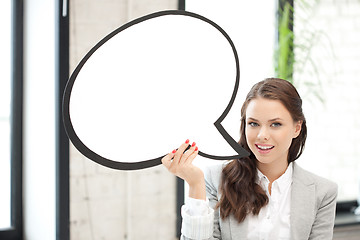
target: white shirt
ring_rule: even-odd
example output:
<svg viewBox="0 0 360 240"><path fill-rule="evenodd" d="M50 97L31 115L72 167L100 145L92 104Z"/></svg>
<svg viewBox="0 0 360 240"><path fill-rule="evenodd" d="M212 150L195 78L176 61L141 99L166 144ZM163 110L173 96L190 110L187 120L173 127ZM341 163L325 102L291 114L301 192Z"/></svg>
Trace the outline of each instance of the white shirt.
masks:
<svg viewBox="0 0 360 240"><path fill-rule="evenodd" d="M291 193L292 174L293 172L292 163L290 163L285 173L272 183L270 196L268 189L269 179L258 170L258 183L265 191L269 198L269 203L260 210L259 215L247 215L248 225L248 232L247 239L252 240L290 239L290 215ZM204 239L209 238L209 233L211 233L213 228L208 223L213 221L207 218L213 218L213 209L209 208L208 199L207 201L190 198L188 198L186 203L182 209L183 221L182 232L184 236L194 239ZM207 223L200 229L194 229L190 227L194 221Z"/></svg>

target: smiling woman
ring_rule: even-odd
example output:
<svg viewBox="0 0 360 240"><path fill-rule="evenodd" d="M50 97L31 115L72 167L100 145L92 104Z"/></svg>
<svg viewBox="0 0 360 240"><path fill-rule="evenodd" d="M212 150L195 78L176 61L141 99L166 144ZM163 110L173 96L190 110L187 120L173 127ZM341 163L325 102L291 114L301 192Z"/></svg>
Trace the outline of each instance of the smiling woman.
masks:
<svg viewBox="0 0 360 240"><path fill-rule="evenodd" d="M332 239L332 232L334 224L337 189L336 184L303 169L294 162L302 154L307 134L306 122L302 109L302 100L294 87L286 80L274 78L270 78L259 82L251 88L241 109L241 120L239 145L249 152L250 156L232 160L226 163L204 168L203 172L192 163L197 155L197 149L194 144L187 150L188 141L177 149L163 158L163 163L170 172L185 180L190 186L188 202L182 208L183 223L182 228L182 239L311 239L315 238Z"/></svg>
<svg viewBox="0 0 360 240"><path fill-rule="evenodd" d="M302 124L302 120L296 121L293 120L291 115L284 105L278 100L271 100L261 97L252 100L247 106L246 115L246 128L245 132L247 137L247 143L252 152L255 154L258 164L259 169L268 165L272 159L276 159L276 162L272 162L273 165L279 165L280 169L282 164L284 169L286 169L287 165L288 152L292 142L300 133ZM279 175L275 174L274 179L276 179L284 172L282 171Z"/></svg>

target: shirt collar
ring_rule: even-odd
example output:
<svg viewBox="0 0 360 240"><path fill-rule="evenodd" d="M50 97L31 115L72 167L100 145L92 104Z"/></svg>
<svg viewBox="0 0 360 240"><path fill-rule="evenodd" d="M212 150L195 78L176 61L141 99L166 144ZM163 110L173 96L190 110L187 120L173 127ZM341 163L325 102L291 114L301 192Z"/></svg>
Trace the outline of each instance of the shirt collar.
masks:
<svg viewBox="0 0 360 240"><path fill-rule="evenodd" d="M283 174L277 179L273 182L273 187L278 187L280 192L281 193L286 190L286 189L292 182L293 168L293 164L292 162L288 165L287 169L284 174ZM269 182L268 178L259 170L257 169L258 178L256 182L266 188Z"/></svg>

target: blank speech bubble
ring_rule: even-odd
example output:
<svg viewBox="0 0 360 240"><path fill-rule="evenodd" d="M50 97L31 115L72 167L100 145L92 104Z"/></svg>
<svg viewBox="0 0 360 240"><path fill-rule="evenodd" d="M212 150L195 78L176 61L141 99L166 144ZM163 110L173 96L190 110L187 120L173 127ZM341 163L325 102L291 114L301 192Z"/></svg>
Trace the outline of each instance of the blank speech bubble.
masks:
<svg viewBox="0 0 360 240"><path fill-rule="evenodd" d="M210 159L227 160L243 157L249 154L225 131L221 124L234 102L239 86L239 63L236 50L230 38L217 24L202 16L184 11L162 11L136 19L120 27L105 37L86 54L72 74L65 89L63 100L63 115L66 132L74 145L83 155L104 166L116 169L127 170L143 169L161 164L161 158L188 138L199 146L199 155Z"/></svg>

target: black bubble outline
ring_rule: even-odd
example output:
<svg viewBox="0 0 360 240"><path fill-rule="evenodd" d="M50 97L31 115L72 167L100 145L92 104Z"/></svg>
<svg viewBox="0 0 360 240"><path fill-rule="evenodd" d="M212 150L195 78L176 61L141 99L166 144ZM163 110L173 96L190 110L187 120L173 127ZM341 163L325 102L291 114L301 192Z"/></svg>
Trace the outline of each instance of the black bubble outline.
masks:
<svg viewBox="0 0 360 240"><path fill-rule="evenodd" d="M223 137L238 154L239 155L227 156L218 156L212 155L199 151L199 155L210 159L221 160L229 160L241 158L249 155L249 153L238 144L228 133L221 124L229 112L234 102L239 87L240 77L239 60L236 49L232 41L226 32L222 28L212 21L200 15L191 12L180 10L167 10L154 13L138 18L127 23L118 28L106 36L89 51L79 63L73 72L66 85L63 96L63 120L66 132L73 144L83 155L97 163L106 167L119 170L137 170L156 166L161 164L161 160L165 155L152 159L139 162L121 162L110 160L99 155L90 149L80 140L75 131L71 122L69 107L71 92L77 76L84 65L94 52L110 39L120 32L134 25L150 19L167 15L182 15L197 18L210 24L223 34L223 35L228 41L232 48L234 54L236 65L236 80L233 93L228 105L224 111L214 124L217 129Z"/></svg>

